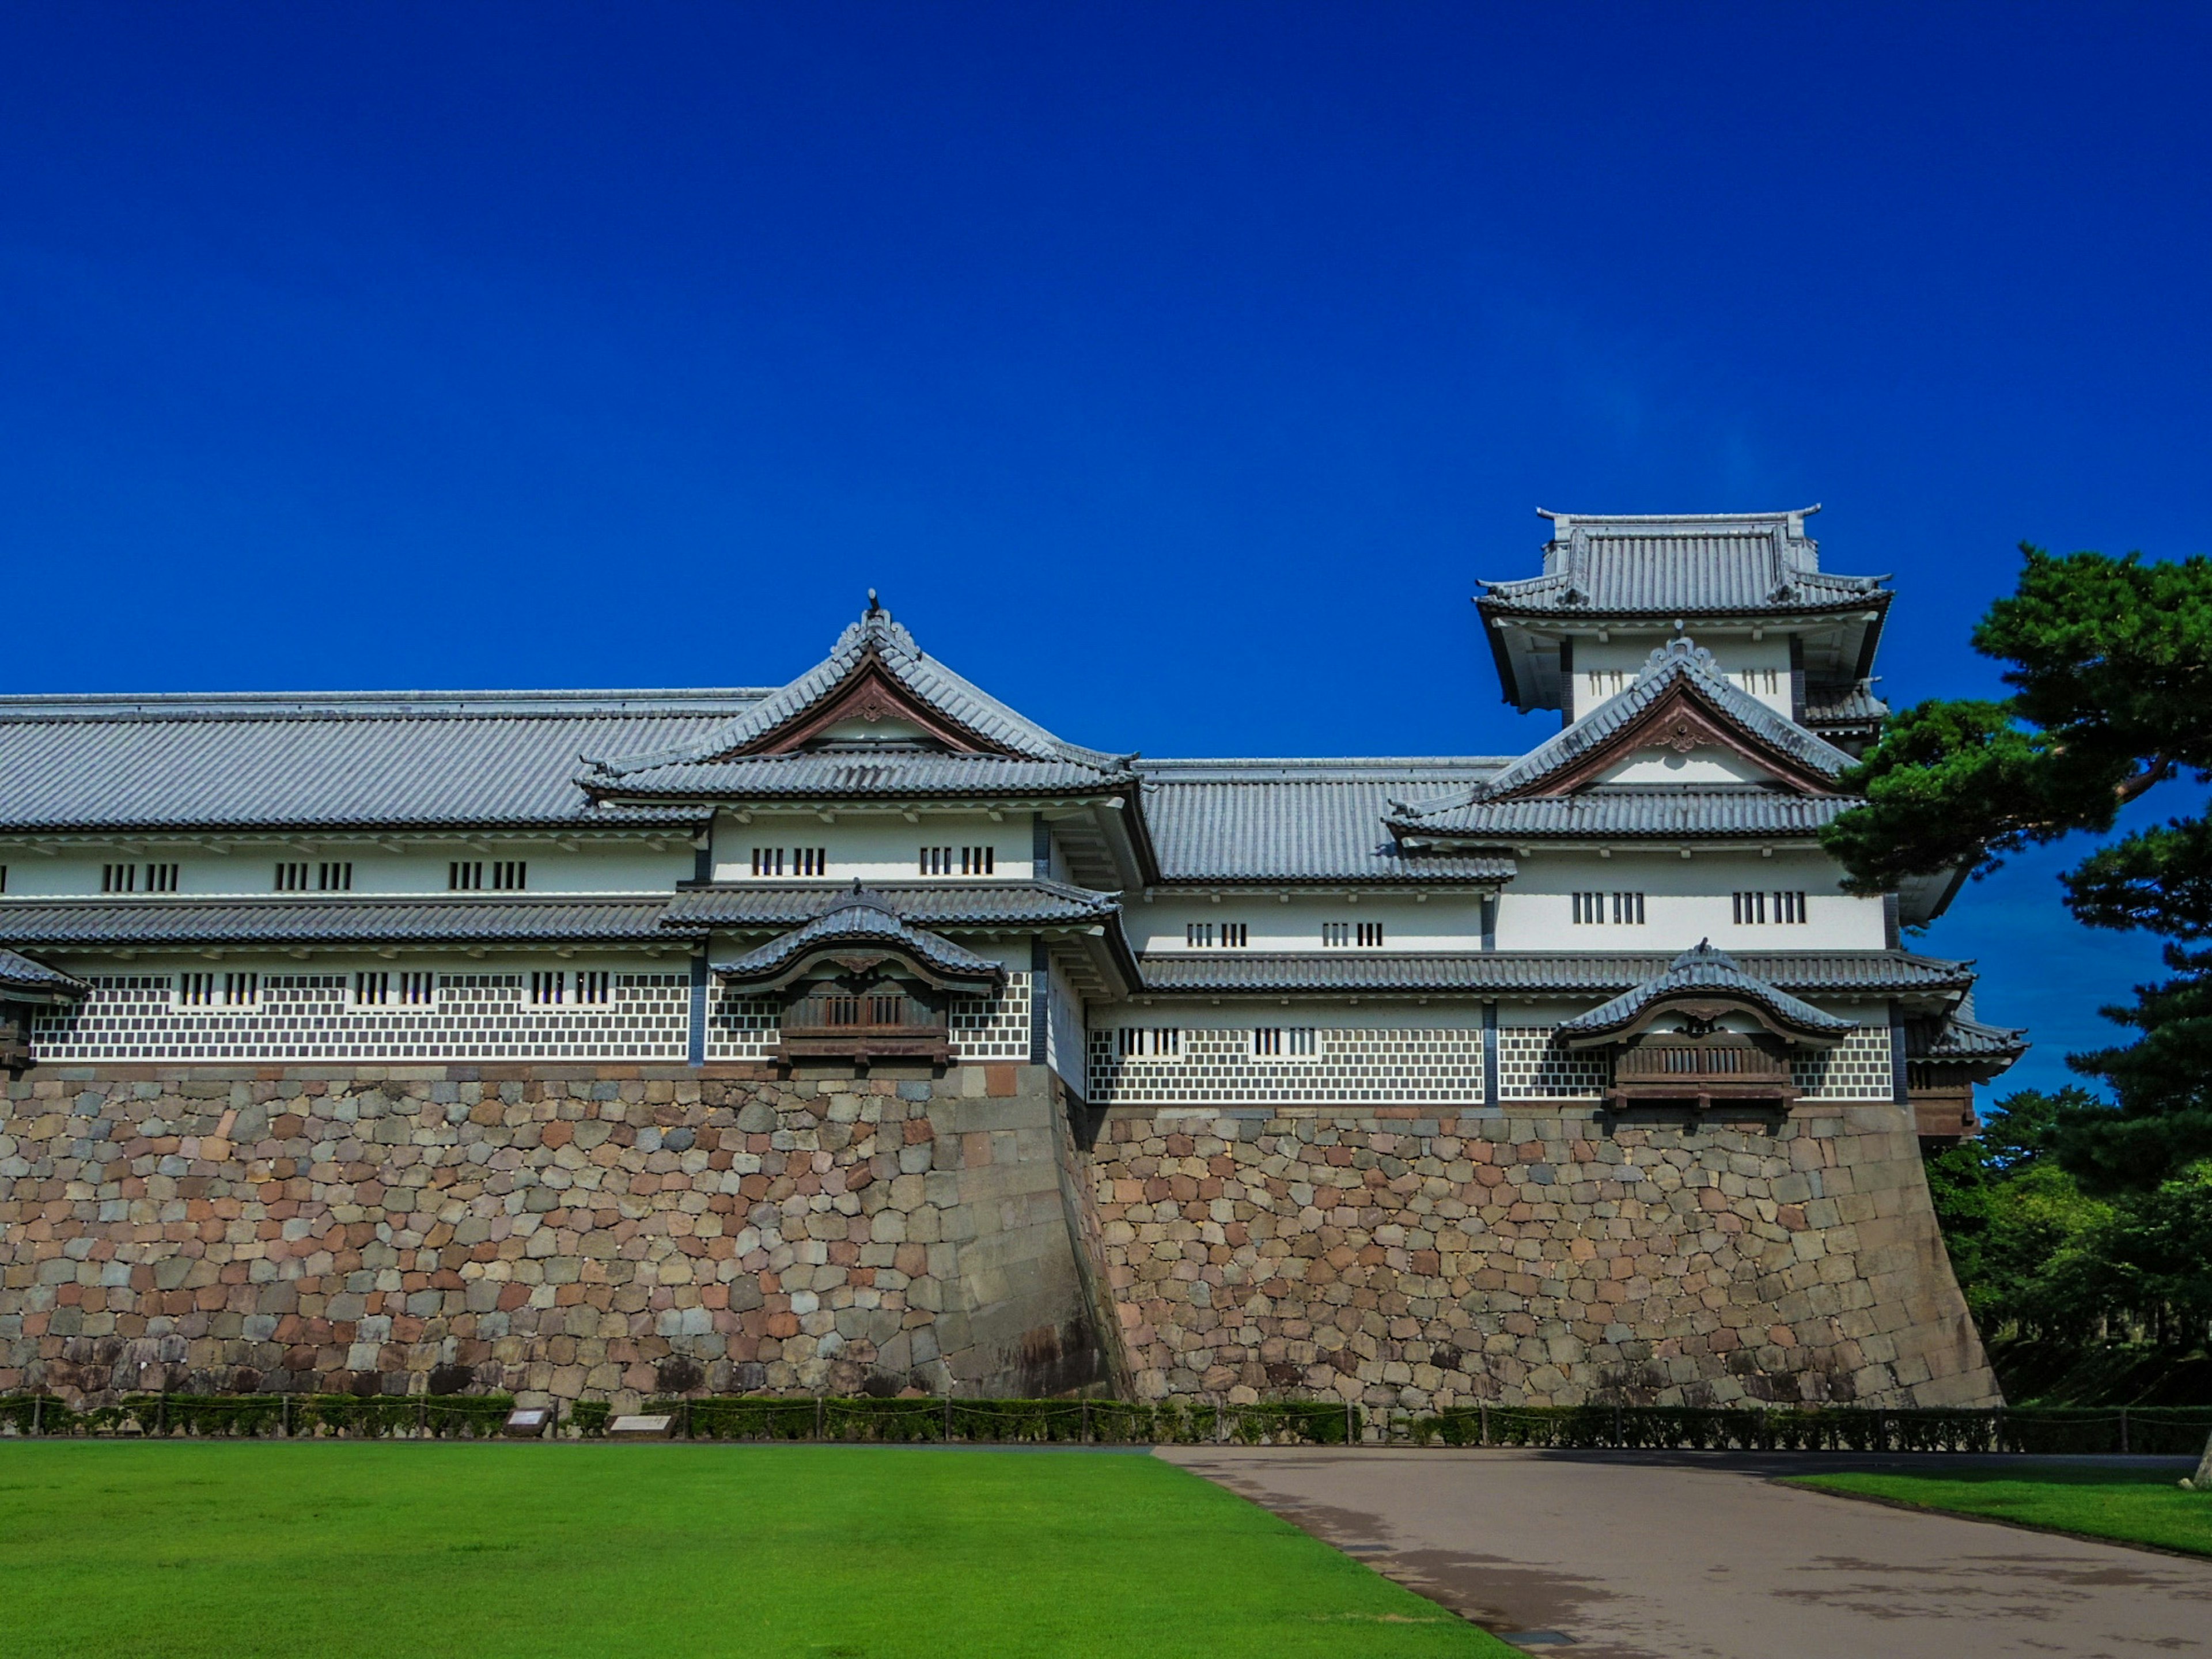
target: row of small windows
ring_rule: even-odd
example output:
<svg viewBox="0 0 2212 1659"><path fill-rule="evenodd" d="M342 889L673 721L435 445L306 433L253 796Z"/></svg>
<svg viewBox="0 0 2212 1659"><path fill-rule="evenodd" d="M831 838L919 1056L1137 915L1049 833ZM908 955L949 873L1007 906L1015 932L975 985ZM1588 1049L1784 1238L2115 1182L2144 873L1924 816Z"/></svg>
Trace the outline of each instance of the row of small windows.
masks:
<svg viewBox="0 0 2212 1659"><path fill-rule="evenodd" d="M527 862L524 860L459 860L449 863L449 891L483 890L487 886L486 872L490 872L489 888L493 890L524 890L527 884Z"/></svg>
<svg viewBox="0 0 2212 1659"><path fill-rule="evenodd" d="M1739 891L1732 895L1734 921L1739 925L1783 924L1804 925L1808 921L1806 895L1803 890Z"/></svg>
<svg viewBox="0 0 2212 1659"><path fill-rule="evenodd" d="M1322 942L1324 947L1340 947L1380 948L1384 943L1384 926L1379 922L1326 922L1322 927Z"/></svg>
<svg viewBox="0 0 2212 1659"><path fill-rule="evenodd" d="M1115 1033L1115 1052L1121 1058L1178 1058L1182 1053L1183 1030L1175 1027L1121 1027ZM1261 1057L1313 1057L1318 1053L1316 1028L1255 1028L1247 1032L1249 1054Z"/></svg>
<svg viewBox="0 0 2212 1659"><path fill-rule="evenodd" d="M347 891L352 888L353 866L350 861L324 861L312 863L302 861L279 861L275 866L275 891Z"/></svg>
<svg viewBox="0 0 2212 1659"><path fill-rule="evenodd" d="M611 1000L611 975L602 970L579 970L572 975L563 970L532 973L530 976L529 1001L537 1006L562 1006L571 1001L579 1005L604 1005Z"/></svg>
<svg viewBox="0 0 2212 1659"><path fill-rule="evenodd" d="M259 997L259 974L251 972L187 972L178 976L177 1000L182 1006L258 1006Z"/></svg>
<svg viewBox="0 0 2212 1659"><path fill-rule="evenodd" d="M1217 947L1242 948L1249 946L1249 924L1238 922L1216 924L1212 922L1186 924L1186 944L1188 948L1209 949Z"/></svg>
<svg viewBox="0 0 2212 1659"><path fill-rule="evenodd" d="M822 876L827 873L827 849L819 848L757 848L752 850L752 872L754 876L781 877L787 873L793 876Z"/></svg>
<svg viewBox="0 0 2212 1659"><path fill-rule="evenodd" d="M355 1005L363 1006L428 1006L438 1003L439 975L434 971L369 970L355 973L350 982ZM533 971L528 977L528 1001L540 1006L603 1006L611 1003L616 975L606 969ZM185 972L176 977L174 994L178 1006L191 1007L252 1007L261 1006L262 981L258 972Z"/></svg>
<svg viewBox="0 0 2212 1659"><path fill-rule="evenodd" d="M995 848L988 846L965 846L956 848L950 847L924 847L919 849L918 872L926 876L988 876L995 873Z"/></svg>
<svg viewBox="0 0 2212 1659"><path fill-rule="evenodd" d="M1645 921L1644 894L1639 891L1575 891L1571 896L1573 924L1577 925L1601 925L1608 922L1617 925L1643 925Z"/></svg>
<svg viewBox="0 0 2212 1659"><path fill-rule="evenodd" d="M361 1006L429 1006L436 1001L436 975L429 971L392 972L379 970L356 973L354 978L355 1002Z"/></svg>
<svg viewBox="0 0 2212 1659"><path fill-rule="evenodd" d="M171 892L178 890L179 866L172 862L137 864L134 863L103 864L100 889L103 893Z"/></svg>

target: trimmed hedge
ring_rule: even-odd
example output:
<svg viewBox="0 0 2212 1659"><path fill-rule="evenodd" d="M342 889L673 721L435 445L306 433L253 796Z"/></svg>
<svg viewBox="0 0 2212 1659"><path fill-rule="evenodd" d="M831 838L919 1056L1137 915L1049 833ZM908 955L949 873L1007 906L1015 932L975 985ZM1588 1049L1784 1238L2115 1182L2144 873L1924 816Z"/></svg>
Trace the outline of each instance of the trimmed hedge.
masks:
<svg viewBox="0 0 2212 1659"><path fill-rule="evenodd" d="M2212 1432L2212 1407L1898 1409L1853 1407L1708 1409L1655 1407L1457 1407L1427 1415L1369 1414L1336 1401L1285 1401L1223 1406L1180 1400L1135 1402L1105 1400L726 1396L653 1401L643 1409L672 1415L678 1438L771 1442L1344 1445L1348 1439L1370 1444L1813 1452L1982 1452L2197 1455ZM117 1404L78 1413L58 1395L0 1395L0 1433L191 1437L496 1437L515 1402L510 1395L398 1396L137 1395ZM562 1412L563 1427L584 1438L604 1436L611 1405L586 1400Z"/></svg>
<svg viewBox="0 0 2212 1659"><path fill-rule="evenodd" d="M355 1438L495 1437L515 1406L512 1395L358 1397L343 1395L214 1395L173 1394L127 1395L120 1403L78 1413L53 1395L25 1395L0 1399L0 1424L17 1433L50 1435L112 1435L202 1437L337 1437Z"/></svg>
<svg viewBox="0 0 2212 1659"><path fill-rule="evenodd" d="M674 1415L680 1438L902 1443L958 1442L1009 1443L1201 1443L1224 1439L1250 1444L1343 1444L1364 1422L1359 1409L1328 1402L1284 1402L1222 1407L1180 1401L1128 1402L1106 1400L882 1398L865 1397L722 1397L652 1401L645 1410Z"/></svg>

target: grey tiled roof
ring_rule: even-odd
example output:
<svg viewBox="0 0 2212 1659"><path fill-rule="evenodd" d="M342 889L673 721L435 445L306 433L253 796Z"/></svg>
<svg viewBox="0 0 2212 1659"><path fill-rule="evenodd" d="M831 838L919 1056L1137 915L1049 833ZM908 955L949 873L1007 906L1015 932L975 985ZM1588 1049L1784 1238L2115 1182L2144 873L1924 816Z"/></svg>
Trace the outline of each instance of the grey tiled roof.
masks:
<svg viewBox="0 0 2212 1659"><path fill-rule="evenodd" d="M423 694L275 698L11 698L0 702L0 832L277 829L611 827L696 823L696 808L596 808L572 780L579 750L599 745L641 747L689 739L719 727L751 694L619 692L530 695Z"/></svg>
<svg viewBox="0 0 2212 1659"><path fill-rule="evenodd" d="M1119 907L1113 896L1053 881L890 884L872 889L872 896L904 920L933 928L1073 925L1118 919ZM830 884L811 885L749 882L679 890L666 905L667 926L686 931L787 929L823 914L850 896L850 888Z"/></svg>
<svg viewBox="0 0 2212 1659"><path fill-rule="evenodd" d="M811 951L826 946L867 945L897 948L948 980L998 984L1005 981L1004 969L935 933L908 926L881 896L855 887L840 894L838 902L799 927L759 946L717 970L726 979L744 982L773 979Z"/></svg>
<svg viewBox="0 0 2212 1659"><path fill-rule="evenodd" d="M1981 1061L2016 1060L2029 1047L2026 1028L2003 1028L1985 1024L1962 1013L1954 1013L1942 1021L1909 1021L1907 1027L1907 1054L1914 1060Z"/></svg>
<svg viewBox="0 0 2212 1659"><path fill-rule="evenodd" d="M1389 823L1402 834L1431 833L1449 825L1460 808L1532 788L1601 747L1680 682L1686 681L1710 708L1747 735L1831 780L1855 763L1851 757L1794 723L1735 686L1714 668L1711 652L1679 638L1652 652L1635 682L1539 747L1453 798L1437 802L1407 802L1393 808Z"/></svg>
<svg viewBox="0 0 2212 1659"><path fill-rule="evenodd" d="M873 604L860 619L846 629L829 656L806 673L700 738L653 748L626 749L605 744L591 750L586 776L592 789L629 793L635 787L652 793L713 793L712 788L684 789L678 781L677 769L724 764L738 751L805 714L842 684L871 654L907 692L988 744L1022 760L1083 771L1096 779L1125 774L1129 758L1067 744L921 651L908 630Z"/></svg>
<svg viewBox="0 0 2212 1659"><path fill-rule="evenodd" d="M498 898L475 895L410 898L309 896L204 900L160 898L0 902L0 943L27 949L53 950L200 945L349 946L497 944L575 945L667 942L672 936L660 924L666 901L662 897L588 898L523 894Z"/></svg>
<svg viewBox="0 0 2212 1659"><path fill-rule="evenodd" d="M1626 1029L1658 1002L1683 994L1713 995L1745 1001L1763 1009L1779 1024L1802 1034L1838 1039L1852 1028L1852 1021L1826 1013L1769 982L1744 971L1731 957L1705 941L1675 957L1662 973L1596 1007L1562 1022L1559 1030L1564 1037L1601 1038Z"/></svg>
<svg viewBox="0 0 2212 1659"><path fill-rule="evenodd" d="M1313 993L1608 995L1634 988L1666 970L1671 957L1648 954L1492 952L1456 954L1344 951L1294 955L1238 951L1231 953L1154 952L1139 958L1146 991L1163 994ZM1745 972L1795 994L1860 995L1959 991L1972 985L1972 965L1901 952L1781 952L1743 955L1737 961Z"/></svg>
<svg viewBox="0 0 2212 1659"><path fill-rule="evenodd" d="M1067 762L1010 759L995 756L907 750L864 754L832 750L662 766L634 772L604 786L624 799L760 800L846 799L908 799L943 796L1006 799L1090 795L1126 782L1093 767Z"/></svg>
<svg viewBox="0 0 2212 1659"><path fill-rule="evenodd" d="M82 997L91 988L83 981L9 950L0 948L0 1000L11 992L42 1000L55 997Z"/></svg>
<svg viewBox="0 0 2212 1659"><path fill-rule="evenodd" d="M1792 514L1630 517L1553 514L1553 538L1544 550L1544 574L1533 578L1484 583L1488 592L1480 603L1486 615L1687 616L1828 610L1847 605L1885 607L1892 596L1878 586L1884 578L1828 574L1819 570L1816 543L1803 535L1802 519L1814 508Z"/></svg>
<svg viewBox="0 0 2212 1659"><path fill-rule="evenodd" d="M1873 693L1869 682L1863 679L1845 687L1808 688L1804 723L1813 728L1877 726L1890 711L1887 703Z"/></svg>
<svg viewBox="0 0 2212 1659"><path fill-rule="evenodd" d="M1409 794L1442 799L1494 773L1507 763L1495 757L1430 760L1397 759L1319 761L1140 761L1144 810L1164 879L1171 883L1237 882L1497 882L1511 878L1516 867L1508 856L1408 854L1389 834L1382 822L1392 798Z"/></svg>
<svg viewBox="0 0 2212 1659"><path fill-rule="evenodd" d="M1806 838L1858 802L1845 797L1805 797L1754 788L1684 790L1601 787L1571 795L1467 803L1424 815L1418 822L1418 835L1448 835L1456 839L1494 838L1499 845L1550 839Z"/></svg>

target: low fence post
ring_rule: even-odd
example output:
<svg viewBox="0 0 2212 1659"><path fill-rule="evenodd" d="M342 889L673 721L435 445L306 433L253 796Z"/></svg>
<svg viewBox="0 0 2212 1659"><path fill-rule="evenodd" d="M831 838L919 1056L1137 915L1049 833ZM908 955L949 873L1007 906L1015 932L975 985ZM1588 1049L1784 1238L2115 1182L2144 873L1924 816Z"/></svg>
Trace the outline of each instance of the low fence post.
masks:
<svg viewBox="0 0 2212 1659"><path fill-rule="evenodd" d="M952 1438L952 1401L948 1390L943 1400L943 1440L949 1444Z"/></svg>
<svg viewBox="0 0 2212 1659"><path fill-rule="evenodd" d="M824 1406L823 1395L817 1392L815 1400L814 1439L819 1443L824 1437Z"/></svg>
<svg viewBox="0 0 2212 1659"><path fill-rule="evenodd" d="M288 1439L291 1437L290 1413L290 1397L289 1394L280 1396L280 1437Z"/></svg>
<svg viewBox="0 0 2212 1659"><path fill-rule="evenodd" d="M1086 1395L1081 1401L1081 1443L1090 1444L1092 1439L1091 1404L1090 1398Z"/></svg>
<svg viewBox="0 0 2212 1659"><path fill-rule="evenodd" d="M1346 1445L1350 1448L1355 1442L1355 1431L1352 1403L1346 1399L1344 1408L1345 1412Z"/></svg>
<svg viewBox="0 0 2212 1659"><path fill-rule="evenodd" d="M2130 1455L2128 1409L2124 1406L2119 1408L2118 1419L2119 1455Z"/></svg>
<svg viewBox="0 0 2212 1659"><path fill-rule="evenodd" d="M40 1425L43 1393L33 1394L33 1407L31 1421L31 1430L33 1437L38 1437L41 1432Z"/></svg>
<svg viewBox="0 0 2212 1659"><path fill-rule="evenodd" d="M1486 1448L1490 1443L1490 1427L1489 1407L1486 1401L1479 1401L1479 1444Z"/></svg>

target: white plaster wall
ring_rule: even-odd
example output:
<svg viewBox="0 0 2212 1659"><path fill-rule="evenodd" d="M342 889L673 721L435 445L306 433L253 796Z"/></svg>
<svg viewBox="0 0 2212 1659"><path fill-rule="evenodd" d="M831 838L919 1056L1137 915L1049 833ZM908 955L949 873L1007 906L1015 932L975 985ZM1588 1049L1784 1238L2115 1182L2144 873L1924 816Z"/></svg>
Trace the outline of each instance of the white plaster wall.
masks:
<svg viewBox="0 0 2212 1659"><path fill-rule="evenodd" d="M1778 852L1770 859L1750 851L1694 854L1686 860L1675 848L1646 853L1535 854L1520 859L1520 874L1499 898L1497 948L1512 951L1680 951L1706 939L1733 951L1880 950L1886 945L1881 900L1843 894L1839 866L1816 852ZM1730 895L1742 890L1805 891L1808 921L1803 924L1735 924ZM1577 890L1644 892L1645 925L1575 925L1571 894Z"/></svg>
<svg viewBox="0 0 2212 1659"><path fill-rule="evenodd" d="M179 894L188 896L255 896L274 893L278 863L307 863L311 884L319 862L348 860L354 866L350 894L410 896L447 891L451 861L526 860L527 891L585 895L661 893L694 875L694 850L677 838L659 854L635 842L585 843L571 853L543 842L490 840L422 846L396 854L376 844L315 840L312 855L292 848L239 846L222 854L198 845L127 853L118 850L45 858L11 851L0 856L7 866L6 899L99 896L103 863L134 863L141 868L151 861L179 865Z"/></svg>
<svg viewBox="0 0 2212 1659"><path fill-rule="evenodd" d="M1638 750L1601 775L1599 781L1607 784L1645 786L1707 787L1765 783L1775 775L1746 757L1714 744L1707 744L1684 754L1661 746Z"/></svg>
<svg viewBox="0 0 2212 1659"><path fill-rule="evenodd" d="M863 811L833 809L830 823L816 813L755 813L749 823L726 814L719 817L714 829L714 872L716 881L752 881L752 848L781 847L786 850L787 872L791 848L821 848L829 854L827 880L848 884L856 878L868 884L909 884L937 879L920 874L920 852L926 846L954 848L968 847L988 846L993 849L994 878L1027 879L1032 872L1031 814L1009 811L994 822L988 813L921 813L915 823L897 811Z"/></svg>
<svg viewBox="0 0 2212 1659"><path fill-rule="evenodd" d="M1620 675L1631 681L1644 667L1650 652L1674 636L1672 629L1612 633L1607 641L1582 634L1574 636L1571 718L1579 719L1626 687ZM1741 687L1786 717L1791 714L1789 634L1761 629L1762 637L1753 638L1752 629L1740 632L1708 630L1687 635L1713 653L1717 666Z"/></svg>
<svg viewBox="0 0 2212 1659"><path fill-rule="evenodd" d="M1187 950L1187 923L1215 923L1233 922L1247 924L1251 951L1320 951L1324 922L1382 923L1385 951L1479 951L1481 947L1480 900L1475 894L1435 894L1423 902L1411 896L1362 895L1355 903L1343 896L1292 895L1285 902L1278 895L1225 893L1218 903L1197 895L1160 893L1148 901L1137 895L1124 905L1125 925L1136 951L1182 951ZM1355 945L1340 949L1349 956L1361 953Z"/></svg>
<svg viewBox="0 0 2212 1659"><path fill-rule="evenodd" d="M1480 1028L1483 1009L1480 998L1433 999L1425 1003L1411 999L1292 997L1222 1000L1206 999L1160 999L1135 1003L1091 1004L1087 1013L1091 1030L1103 1031L1127 1026L1170 1027L1184 1030L1246 1030L1261 1027L1342 1030Z"/></svg>

